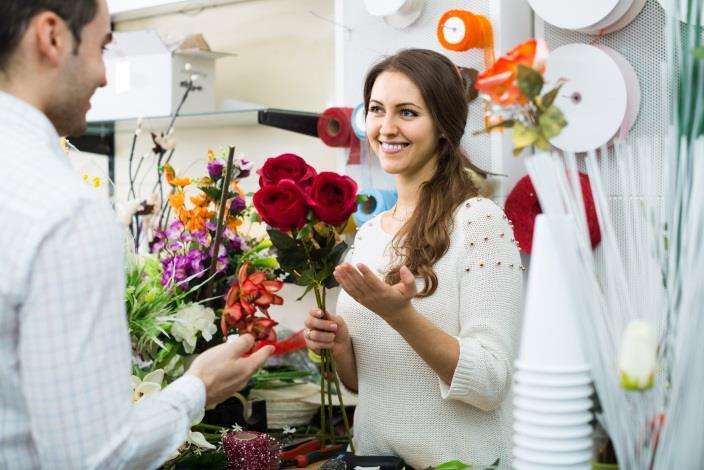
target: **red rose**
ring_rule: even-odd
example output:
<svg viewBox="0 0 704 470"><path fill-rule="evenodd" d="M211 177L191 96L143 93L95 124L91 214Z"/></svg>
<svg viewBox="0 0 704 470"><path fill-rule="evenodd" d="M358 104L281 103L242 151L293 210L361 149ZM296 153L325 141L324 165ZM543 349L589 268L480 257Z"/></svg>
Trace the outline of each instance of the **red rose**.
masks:
<svg viewBox="0 0 704 470"><path fill-rule="evenodd" d="M259 184L261 188L266 186L273 185L284 179L291 180L304 188L309 186L316 175L315 169L306 163L304 159L294 154L287 153L274 157L268 158L261 169L256 171L260 176Z"/></svg>
<svg viewBox="0 0 704 470"><path fill-rule="evenodd" d="M306 216L308 208L302 188L297 185L293 180L284 179L279 181L274 185L265 186L255 193L253 197L253 202L256 209L262 219L269 225L281 231L287 231L300 228L306 223Z"/></svg>
<svg viewBox="0 0 704 470"><path fill-rule="evenodd" d="M321 221L333 225L342 225L356 209L357 185L354 180L347 176L343 176L333 172L322 172L315 177L306 195L306 200L316 216Z"/></svg>

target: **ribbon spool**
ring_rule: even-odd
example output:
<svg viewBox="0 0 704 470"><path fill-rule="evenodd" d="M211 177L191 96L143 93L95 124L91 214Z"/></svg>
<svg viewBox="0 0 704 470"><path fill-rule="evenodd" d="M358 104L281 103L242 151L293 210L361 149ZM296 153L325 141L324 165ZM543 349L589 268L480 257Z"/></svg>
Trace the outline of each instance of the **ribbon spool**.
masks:
<svg viewBox="0 0 704 470"><path fill-rule="evenodd" d="M374 188L366 188L357 194L368 196L368 200L364 203L358 204L357 211L353 213L353 217L357 226L361 226L369 220L386 211L391 209L397 201L398 196L396 190L389 190Z"/></svg>
<svg viewBox="0 0 704 470"><path fill-rule="evenodd" d="M528 0L535 13L548 23L559 28L574 30L588 34L601 34L610 33L623 28L635 19L645 5L646 0L591 0L587 2L579 2L559 0Z"/></svg>
<svg viewBox="0 0 704 470"><path fill-rule="evenodd" d="M616 51L606 46L600 45L595 46L605 52L611 57L618 66L621 71L626 83L627 103L625 116L618 133L617 137L624 140L628 135L628 133L635 123L638 117L641 99L641 90L637 74L628 60L622 55Z"/></svg>
<svg viewBox="0 0 704 470"><path fill-rule="evenodd" d="M366 131L365 112L364 103L361 103L355 107L352 113L351 119L351 123L352 127L354 133L360 141L366 140Z"/></svg>
<svg viewBox="0 0 704 470"><path fill-rule="evenodd" d="M437 36L440 43L444 48L452 51L466 51L472 49L484 49L485 61L485 65L488 69L494 62L494 48L493 29L490 20L486 17L482 15L477 15L465 10L449 10L443 14L438 23L437 30Z"/></svg>
<svg viewBox="0 0 704 470"><path fill-rule="evenodd" d="M605 34L617 31L623 28L632 22L638 15L646 4L646 0L621 0L614 10L603 20L587 28L577 30L587 34Z"/></svg>
<svg viewBox="0 0 704 470"><path fill-rule="evenodd" d="M281 450L277 441L266 434L250 431L243 431L239 432L232 432L226 435L223 439L224 452L227 459L226 470L278 470L280 463L280 454Z"/></svg>
<svg viewBox="0 0 704 470"><path fill-rule="evenodd" d="M573 152L586 152L608 143L622 127L626 115L628 94L626 81L620 68L611 56L597 47L585 44L568 44L554 50L550 55L545 76L545 83L553 84L562 78L566 79L555 100L555 105L563 111L568 124L559 135L551 139L551 143L561 150Z"/></svg>
<svg viewBox="0 0 704 470"><path fill-rule="evenodd" d="M325 110L318 119L317 126L318 135L325 144L332 147L337 147L350 148L347 164L360 164L360 142L353 131L351 122L352 108L345 108L333 107Z"/></svg>
<svg viewBox="0 0 704 470"><path fill-rule="evenodd" d="M368 13L374 16L381 16L387 24L397 29L403 29L414 23L420 16L424 8L425 3L424 0L365 0L365 5Z"/></svg>

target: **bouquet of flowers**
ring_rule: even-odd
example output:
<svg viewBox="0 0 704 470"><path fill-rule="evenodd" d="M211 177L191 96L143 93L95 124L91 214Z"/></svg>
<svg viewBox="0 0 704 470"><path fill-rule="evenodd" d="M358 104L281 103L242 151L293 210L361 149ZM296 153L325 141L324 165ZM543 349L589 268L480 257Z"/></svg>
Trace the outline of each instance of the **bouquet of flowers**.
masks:
<svg viewBox="0 0 704 470"><path fill-rule="evenodd" d="M497 60L492 67L480 73L474 87L479 91L487 107L488 118L486 128L474 134L484 133L499 128L512 128L513 153L518 156L525 147L533 145L542 150L551 149L550 139L558 135L567 124L563 114L554 102L563 83L559 81L552 89L542 95L545 84L543 77L548 55L547 44L541 39L532 39L519 45Z"/></svg>
<svg viewBox="0 0 704 470"><path fill-rule="evenodd" d="M284 154L267 160L258 172L260 188L253 196L254 205L261 218L269 227L267 231L276 250L279 263L298 285L305 286L304 295L312 290L321 311L326 312L326 289L337 285L332 273L348 246L340 237L343 230L361 198L357 195L357 185L351 178L332 172L318 173L299 156L292 154ZM332 355L327 349L321 352L321 440L324 447L326 438L326 411L330 420L331 432L334 437L332 423L332 383L336 391L349 440L350 432Z"/></svg>

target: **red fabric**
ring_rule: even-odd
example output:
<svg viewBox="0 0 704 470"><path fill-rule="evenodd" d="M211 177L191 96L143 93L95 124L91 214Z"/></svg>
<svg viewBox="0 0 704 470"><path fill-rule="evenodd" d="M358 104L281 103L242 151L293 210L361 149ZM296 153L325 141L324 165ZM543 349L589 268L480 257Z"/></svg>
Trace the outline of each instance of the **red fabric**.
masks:
<svg viewBox="0 0 704 470"><path fill-rule="evenodd" d="M542 212L536 192L528 175L520 179L507 198L504 210L508 218L513 224L515 238L521 251L527 254L531 254L535 217ZM579 175L585 205L586 215L592 248L596 247L601 242L601 237L596 210L587 174L581 173Z"/></svg>

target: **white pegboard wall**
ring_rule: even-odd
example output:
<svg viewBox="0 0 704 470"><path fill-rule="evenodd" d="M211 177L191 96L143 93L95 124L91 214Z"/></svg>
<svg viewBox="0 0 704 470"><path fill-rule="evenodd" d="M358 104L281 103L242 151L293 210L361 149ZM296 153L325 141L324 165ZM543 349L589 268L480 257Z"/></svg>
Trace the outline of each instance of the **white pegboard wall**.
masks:
<svg viewBox="0 0 704 470"><path fill-rule="evenodd" d="M385 23L382 18L372 16L368 13L362 0L347 1L337 0L336 5L336 20L344 26L344 33L338 34L337 59L338 86L343 91L337 95L342 102L336 105L353 107L362 102L363 81L366 73L375 62L404 48L427 48L443 53L457 65L484 71L484 57L482 49L459 52L445 50L438 41L436 32L438 21L445 12L452 9L466 10L489 17L493 25L496 57L532 36L533 19L531 11L525 0L426 0L423 12L418 20L406 29L397 30ZM515 182L525 171L521 160L511 156L510 133L472 136L472 132L484 127L484 116L480 100L470 103L468 122L462 144L463 148L473 162L480 167L494 172L509 174L510 178L499 178L496 195L502 201ZM377 175L372 184L388 185L389 179L379 175L378 164L372 173ZM376 159L372 159L372 165L376 164ZM353 175L355 169L349 168Z"/></svg>
<svg viewBox="0 0 704 470"><path fill-rule="evenodd" d="M647 0L646 5L634 21L621 30L600 36L584 34L574 31L557 28L544 22L536 15L536 36L543 36L552 50L569 43L581 43L608 46L623 55L633 67L638 77L641 89L641 98L639 115L629 134L630 141L643 137L660 137L665 135L668 119L663 99L669 101L672 90L663 85L662 67L666 60L665 27L667 17L665 12L656 0ZM609 196L622 196L624 192L618 172L614 171L604 182ZM654 170L661 174L663 166L663 153L651 155L655 160L651 162Z"/></svg>

